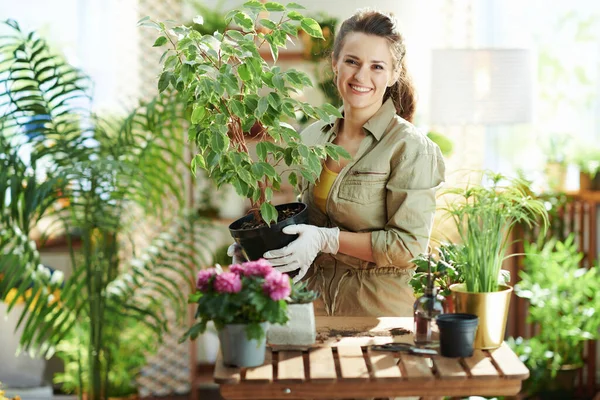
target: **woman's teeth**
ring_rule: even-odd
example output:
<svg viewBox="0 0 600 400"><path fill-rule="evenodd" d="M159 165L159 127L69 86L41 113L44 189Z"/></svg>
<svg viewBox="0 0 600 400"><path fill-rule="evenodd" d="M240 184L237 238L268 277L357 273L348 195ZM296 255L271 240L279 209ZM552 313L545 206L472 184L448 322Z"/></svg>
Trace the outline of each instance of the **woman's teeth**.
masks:
<svg viewBox="0 0 600 400"><path fill-rule="evenodd" d="M353 90L360 92L367 92L371 90L370 88L365 88L357 86L351 85L350 85Z"/></svg>

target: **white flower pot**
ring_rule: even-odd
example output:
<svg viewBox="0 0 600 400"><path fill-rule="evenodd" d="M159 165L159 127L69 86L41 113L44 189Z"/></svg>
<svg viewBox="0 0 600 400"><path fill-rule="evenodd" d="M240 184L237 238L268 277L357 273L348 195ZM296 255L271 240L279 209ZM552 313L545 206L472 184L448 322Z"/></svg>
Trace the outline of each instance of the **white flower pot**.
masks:
<svg viewBox="0 0 600 400"><path fill-rule="evenodd" d="M292 345L303 346L315 344L316 339L316 329L313 302L304 304L289 304L288 308L289 322L285 325L274 324L270 326L267 335L267 343L274 345Z"/></svg>
<svg viewBox="0 0 600 400"><path fill-rule="evenodd" d="M46 364L46 360L40 357L36 358L32 358L25 352L21 352L18 357L16 354L25 321L23 323L16 332L14 331L24 306L20 305L15 306L8 315L7 310L8 306L0 300L0 380L6 388L29 388L42 386L43 380L43 375Z"/></svg>

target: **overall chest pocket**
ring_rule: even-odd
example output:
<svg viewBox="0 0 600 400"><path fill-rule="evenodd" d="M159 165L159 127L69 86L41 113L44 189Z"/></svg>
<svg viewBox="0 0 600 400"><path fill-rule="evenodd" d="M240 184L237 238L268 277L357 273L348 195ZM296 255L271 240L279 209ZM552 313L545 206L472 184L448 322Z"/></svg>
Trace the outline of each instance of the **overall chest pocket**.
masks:
<svg viewBox="0 0 600 400"><path fill-rule="evenodd" d="M360 204L366 204L385 200L385 188L388 176L387 172L361 170L359 171L353 171L348 174L340 186L338 196L341 199Z"/></svg>

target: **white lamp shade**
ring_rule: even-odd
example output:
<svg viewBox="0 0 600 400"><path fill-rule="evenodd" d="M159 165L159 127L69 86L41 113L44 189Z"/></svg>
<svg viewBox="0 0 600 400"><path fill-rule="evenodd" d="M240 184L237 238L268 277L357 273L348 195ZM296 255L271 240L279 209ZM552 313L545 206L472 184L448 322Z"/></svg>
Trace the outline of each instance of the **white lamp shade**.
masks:
<svg viewBox="0 0 600 400"><path fill-rule="evenodd" d="M523 49L434 49L432 56L431 123L453 125L476 124L490 125L524 123L532 120L532 68L531 51Z"/></svg>

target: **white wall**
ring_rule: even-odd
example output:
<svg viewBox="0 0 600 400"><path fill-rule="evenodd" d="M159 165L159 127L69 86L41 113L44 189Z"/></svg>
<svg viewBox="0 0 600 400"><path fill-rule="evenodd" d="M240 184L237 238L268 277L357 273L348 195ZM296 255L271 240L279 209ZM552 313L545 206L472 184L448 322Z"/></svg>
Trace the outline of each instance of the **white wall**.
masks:
<svg viewBox="0 0 600 400"><path fill-rule="evenodd" d="M90 75L95 84L94 93L94 106L96 110L120 111L128 100L137 98L138 86L138 55L137 0L10 0L0 2L0 20L15 19L26 33L35 29L48 41L52 48L66 57L68 62Z"/></svg>

